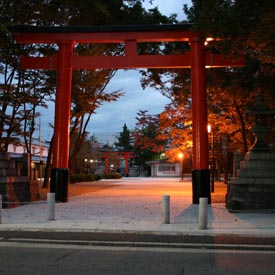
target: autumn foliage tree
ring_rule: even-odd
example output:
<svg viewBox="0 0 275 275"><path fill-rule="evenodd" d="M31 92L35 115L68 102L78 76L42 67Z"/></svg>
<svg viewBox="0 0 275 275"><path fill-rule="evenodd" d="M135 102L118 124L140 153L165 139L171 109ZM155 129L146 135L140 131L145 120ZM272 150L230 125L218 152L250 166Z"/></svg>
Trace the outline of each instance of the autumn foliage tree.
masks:
<svg viewBox="0 0 275 275"><path fill-rule="evenodd" d="M165 155L170 162L178 161L178 157L179 153L183 153L185 158L191 159L192 147L192 133L191 106L187 106L170 104L166 106L165 111L162 112L159 117L160 123L160 132L157 137L158 140L166 141Z"/></svg>
<svg viewBox="0 0 275 275"><path fill-rule="evenodd" d="M233 153L238 151L244 154L248 151L254 139L251 131L253 120L250 111L258 94L264 94L267 102L271 108L275 106L274 88L274 10L274 1L267 2L236 0L238 1L194 0L192 6L184 8L189 22L193 23L194 30L199 31L202 39L209 37L218 37L223 39L208 44L206 49L213 53L219 53L231 57L246 55L246 66L242 68L207 69L207 86L209 121L215 131L215 142L216 156L222 164L224 170L229 171L230 167L230 159ZM160 116L160 125L164 125L160 137L168 140L168 151L173 152L173 148L180 148L188 138L184 125L191 117L190 106L186 104L191 97L190 74L188 70L150 70L143 73L142 85L156 88L164 95L170 98L172 103ZM171 43L163 51L174 53L180 50L182 54L189 46L185 44L181 46Z"/></svg>
<svg viewBox="0 0 275 275"><path fill-rule="evenodd" d="M165 146L167 142L166 140L157 139L160 132L159 115L153 115L149 114L147 110L140 110L137 114L136 120L136 124L133 136L134 138L135 158L135 162L140 165L146 166L146 161L150 161L154 160L159 159L160 154L164 151Z"/></svg>
<svg viewBox="0 0 275 275"><path fill-rule="evenodd" d="M57 46L19 46L15 44L8 30L8 26L23 24L42 26L104 25L141 24L166 23L174 21L174 17L168 18L162 15L157 8L145 10L142 5L142 1L136 0L118 0L114 1L104 0L95 1L91 0L85 1L64 0L10 1L0 0L0 29L1 33L0 69L5 81L1 86L1 93L2 105L0 122L1 130L0 137L5 151L9 143L15 142L11 137L15 135L20 136L25 135L25 141L28 134L29 145L31 142L31 136L36 128L35 119L38 115L36 106L47 107L47 100L54 98L56 73L47 71L41 72L39 76L27 82L26 73L21 71L19 67L19 55L28 55L40 56L56 54ZM70 153L70 166L75 160L80 149L88 134L87 127L95 111L102 103L116 100L123 95L120 91L106 91L105 88L115 74L116 70L100 70L90 71L83 70L73 73L71 132L72 140ZM83 55L107 55L124 54L123 44L99 45L76 45L74 51ZM140 47L141 50L155 49L159 47L145 44ZM25 102L22 107L21 103L23 94ZM38 101L34 104L34 94ZM23 90L29 92L24 94ZM25 122L30 119L30 123Z"/></svg>
<svg viewBox="0 0 275 275"><path fill-rule="evenodd" d="M240 152L244 154L248 151L254 141L252 134L253 119L251 112L256 96L260 94L265 96L267 104L273 109L275 105L274 88L274 16L274 1L264 2L258 0L254 1L246 1L242 0L232 1L218 1L214 0L208 1L195 0L192 7L189 9L185 6L185 11L188 16L188 19L194 23L194 28L200 31L202 37L219 37L223 39L209 45L209 49L227 56L231 56L246 55L246 66L242 68L238 68L212 69L207 72L208 84L208 98L209 122L214 126L216 143L215 145L217 157L223 164L225 171L229 169L230 163L230 157L235 152Z"/></svg>
<svg viewBox="0 0 275 275"><path fill-rule="evenodd" d="M119 97L123 95L120 91L106 92L105 88L116 72L112 70L106 70L90 71L84 70L79 72L74 73L73 79L75 80L72 89L72 111L70 136L73 137L71 144L69 164L71 168L71 173L73 173L73 168L72 164L74 163L83 144L88 135L87 128L91 119L92 115L95 113L97 108L104 102L116 101Z"/></svg>

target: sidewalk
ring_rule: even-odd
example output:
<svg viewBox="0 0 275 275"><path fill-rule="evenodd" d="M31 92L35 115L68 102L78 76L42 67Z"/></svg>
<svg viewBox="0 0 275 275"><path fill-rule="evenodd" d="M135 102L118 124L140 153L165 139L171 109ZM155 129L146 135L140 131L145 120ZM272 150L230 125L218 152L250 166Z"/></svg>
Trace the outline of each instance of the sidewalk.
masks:
<svg viewBox="0 0 275 275"><path fill-rule="evenodd" d="M124 178L120 180L114 180L76 184L71 188L87 190L79 195L69 197L69 203L55 203L55 221L47 221L47 201L40 201L10 209L2 209L2 224L0 224L0 230L64 231L75 232L118 232L175 235L235 235L244 236L275 237L275 212L263 213L229 213L222 202L226 186L222 183L216 183L213 203L208 206L208 228L203 230L198 229L198 205L193 205L191 201L192 193L192 188L190 179L181 183L177 178L152 178ZM161 209L162 195L170 195L170 224L162 224Z"/></svg>

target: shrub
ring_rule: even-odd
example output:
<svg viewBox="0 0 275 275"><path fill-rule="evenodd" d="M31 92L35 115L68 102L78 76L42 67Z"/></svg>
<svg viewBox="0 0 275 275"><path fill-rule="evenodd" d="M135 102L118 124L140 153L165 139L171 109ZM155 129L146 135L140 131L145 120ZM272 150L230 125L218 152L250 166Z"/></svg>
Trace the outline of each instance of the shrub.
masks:
<svg viewBox="0 0 275 275"><path fill-rule="evenodd" d="M122 175L118 173L114 173L116 174L109 174L102 176L106 179L118 179L122 178Z"/></svg>
<svg viewBox="0 0 275 275"><path fill-rule="evenodd" d="M101 176L92 174L75 174L70 176L70 183L84 182L91 181L97 181L101 179Z"/></svg>

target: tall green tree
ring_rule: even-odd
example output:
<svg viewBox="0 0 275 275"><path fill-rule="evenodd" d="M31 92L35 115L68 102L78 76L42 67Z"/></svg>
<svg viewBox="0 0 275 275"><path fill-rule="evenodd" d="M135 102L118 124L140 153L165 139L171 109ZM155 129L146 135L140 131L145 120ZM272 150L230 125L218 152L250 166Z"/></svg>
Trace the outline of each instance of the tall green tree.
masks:
<svg viewBox="0 0 275 275"><path fill-rule="evenodd" d="M125 123L123 126L122 131L122 133L121 131L117 137L116 135L117 142L115 142L115 147L120 151L129 151L133 150L133 138L130 131Z"/></svg>

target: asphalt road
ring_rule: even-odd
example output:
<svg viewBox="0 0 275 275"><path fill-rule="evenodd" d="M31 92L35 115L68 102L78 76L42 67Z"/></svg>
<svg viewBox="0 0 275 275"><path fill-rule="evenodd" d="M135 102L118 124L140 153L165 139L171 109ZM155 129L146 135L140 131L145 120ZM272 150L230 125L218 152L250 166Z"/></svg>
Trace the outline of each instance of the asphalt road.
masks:
<svg viewBox="0 0 275 275"><path fill-rule="evenodd" d="M222 235L218 236L204 235L182 235L178 234L174 235L135 234L127 233L105 233L83 232L37 231L0 231L0 243L9 242L34 243L79 244L86 246L97 245L106 246L110 245L114 246L143 247L171 247L194 248L192 247L203 248L226 249L230 248L236 250L244 250L248 248L251 250L275 251L275 237L253 237Z"/></svg>
<svg viewBox="0 0 275 275"><path fill-rule="evenodd" d="M175 248L128 247L108 246L91 246L75 245L10 242L0 242L0 274L18 275L19 274L37 275L52 274L64 274L68 275L75 274L81 274L103 275L107 274L118 275L156 275L196 275L220 275L240 275L262 274L269 275L274 274L275 266L275 252L271 251L229 250L225 249L219 250Z"/></svg>

